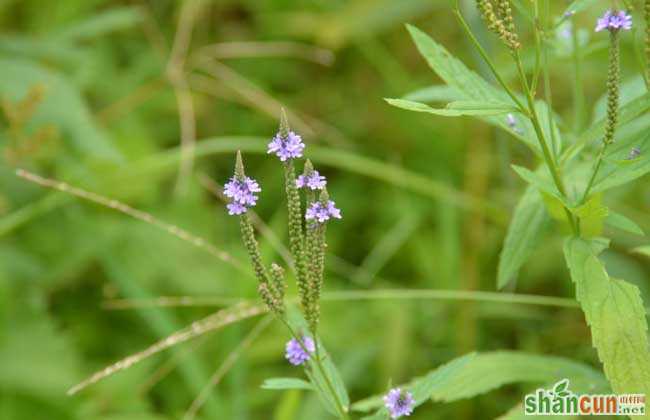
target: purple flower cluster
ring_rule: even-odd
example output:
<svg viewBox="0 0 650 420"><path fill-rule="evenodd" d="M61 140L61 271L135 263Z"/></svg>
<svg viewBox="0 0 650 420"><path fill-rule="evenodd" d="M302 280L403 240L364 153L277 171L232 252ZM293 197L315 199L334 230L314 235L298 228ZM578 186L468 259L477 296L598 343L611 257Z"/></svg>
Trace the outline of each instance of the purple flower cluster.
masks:
<svg viewBox="0 0 650 420"><path fill-rule="evenodd" d="M319 172L314 170L308 175L300 175L296 180L296 188L308 188L312 190L321 190L325 187L327 182L325 177L319 174Z"/></svg>
<svg viewBox="0 0 650 420"><path fill-rule="evenodd" d="M315 351L315 342L310 337L304 336L302 340L302 345L295 338L290 340L286 345L286 358L291 364L296 366L301 365L307 361Z"/></svg>
<svg viewBox="0 0 650 420"><path fill-rule="evenodd" d="M231 215L239 215L245 213L249 207L255 206L258 197L255 193L261 192L261 189L257 181L251 178L247 177L240 179L234 176L224 185L224 195L231 199L231 202L227 205L228 213Z"/></svg>
<svg viewBox="0 0 650 420"><path fill-rule="evenodd" d="M314 220L319 223L323 223L332 218L342 219L342 218L340 209L336 208L334 202L330 200L326 202L318 201L311 204L311 206L306 210L305 219L308 220Z"/></svg>
<svg viewBox="0 0 650 420"><path fill-rule="evenodd" d="M617 31L621 29L626 30L630 30L632 26L632 16L628 14L624 11L617 11L608 10L602 17L598 19L597 24L595 31L599 32L606 29L612 31Z"/></svg>
<svg viewBox="0 0 650 420"><path fill-rule="evenodd" d="M286 138L282 137L280 133L277 134L268 145L267 154L275 154L283 162L289 159L298 158L302 157L303 152L305 145L302 141L301 137L290 130Z"/></svg>
<svg viewBox="0 0 650 420"><path fill-rule="evenodd" d="M415 404L415 400L410 392L404 392L404 394L400 388L393 388L383 398L386 407L389 411L391 418L395 419L412 414Z"/></svg>

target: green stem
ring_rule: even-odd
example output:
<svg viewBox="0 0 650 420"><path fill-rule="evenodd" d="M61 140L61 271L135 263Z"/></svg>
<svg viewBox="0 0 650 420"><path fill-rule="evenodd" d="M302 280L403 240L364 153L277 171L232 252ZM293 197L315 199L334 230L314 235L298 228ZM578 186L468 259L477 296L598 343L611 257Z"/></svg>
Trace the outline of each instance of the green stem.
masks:
<svg viewBox="0 0 650 420"><path fill-rule="evenodd" d="M498 82L504 89L517 106L517 107L522 114L527 115L526 109L524 105L506 83L496 69L495 65L492 62L487 53L476 38L463 16L457 2L454 13L463 28L477 49L479 53L490 69L492 73Z"/></svg>
<svg viewBox="0 0 650 420"><path fill-rule="evenodd" d="M317 336L314 336L316 351L315 365L319 368L319 370L324 378L327 386L330 392L334 398L342 419L345 420L349 419L348 415L345 408L339 398L335 390L331 380L327 374L322 364L322 361L319 350L320 346L319 341Z"/></svg>
<svg viewBox="0 0 650 420"><path fill-rule="evenodd" d="M542 152L546 164L550 172L556 186L563 197L567 198L566 190L553 157L547 143L535 106L535 100L529 87L528 83L519 54L515 52L514 57L523 88L526 94L529 110L529 117L536 133ZM578 234L578 229L572 214L565 205L564 210L570 225L574 233Z"/></svg>
<svg viewBox="0 0 650 420"><path fill-rule="evenodd" d="M313 365L317 368L324 379L329 392L332 396L341 420L349 420L349 416L337 393L336 392L331 380L327 374L326 371L322 365L319 349L320 345L317 336L314 336L316 357L311 359L313 361ZM283 318L279 318L283 324L287 327L291 334L296 340L302 349L306 354L310 353L303 344L302 339L293 329L287 321Z"/></svg>

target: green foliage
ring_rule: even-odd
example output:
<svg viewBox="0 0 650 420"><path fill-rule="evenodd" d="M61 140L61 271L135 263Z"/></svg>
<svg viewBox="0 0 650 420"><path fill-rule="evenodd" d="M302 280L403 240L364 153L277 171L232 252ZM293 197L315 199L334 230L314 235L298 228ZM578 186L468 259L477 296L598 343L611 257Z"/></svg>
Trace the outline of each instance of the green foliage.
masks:
<svg viewBox="0 0 650 420"><path fill-rule="evenodd" d="M503 92L491 85L476 73L470 70L443 47L422 31L412 26L406 25L416 46L431 68L450 88L462 95L462 100L478 103L499 104L507 104L511 107L515 107L511 99ZM509 126L504 118L485 117L486 121L507 131L525 143L534 150L539 151L538 146L532 137L520 134ZM524 133L533 132L526 124ZM418 107L418 111L423 112L422 108Z"/></svg>
<svg viewBox="0 0 650 420"><path fill-rule="evenodd" d="M539 243L544 229L548 224L549 219L540 194L533 186L529 186L515 208L513 216L508 228L502 251L500 255L497 274L497 286L500 290L516 277L519 270L532 254Z"/></svg>
<svg viewBox="0 0 650 420"><path fill-rule="evenodd" d="M415 408L428 401L435 392L440 389L445 389L448 385L459 373L469 363L475 358L476 354L469 354L453 360L443 365L421 378L415 380L410 384L404 387L403 390L411 392L415 401ZM363 401L353 404L352 409L356 411L367 412L377 408L383 404L382 396L375 396ZM363 419L388 419L389 414L386 408L380 408L375 414Z"/></svg>
<svg viewBox="0 0 650 420"><path fill-rule="evenodd" d="M412 111L430 113L435 115L452 117L461 116L491 116L517 112L517 109L510 105L506 104L485 102L473 101L457 101L449 103L446 108L440 109L432 108L425 104L408 100L398 99L385 99L388 103L396 107Z"/></svg>
<svg viewBox="0 0 650 420"><path fill-rule="evenodd" d="M566 205L566 198L561 194L553 183L548 175L543 174L543 171L533 172L526 168L516 165L512 165L513 170L525 181L537 189L535 190L548 194Z"/></svg>
<svg viewBox="0 0 650 420"><path fill-rule="evenodd" d="M450 402L473 397L492 391L505 385L520 383L534 385L556 380L558 377L570 379L572 388L604 392L609 388L603 375L589 366L559 357L545 356L509 351L498 351L489 353L471 354L454 360L423 377L403 386L404 389L412 390L418 404L427 399L444 402ZM367 412L383 404L380 395L354 403L351 409L362 412ZM386 412L380 409L379 413Z"/></svg>
<svg viewBox="0 0 650 420"><path fill-rule="evenodd" d="M308 382L298 378L270 378L265 380L261 386L263 389L274 390L300 389L305 390L315 390L312 384Z"/></svg>
<svg viewBox="0 0 650 420"><path fill-rule="evenodd" d="M607 216L605 220L605 224L629 233L644 236L644 232L642 228L632 220L621 214L609 210Z"/></svg>
<svg viewBox="0 0 650 420"><path fill-rule="evenodd" d="M592 32L599 2L513 1L521 42L522 69L529 81L538 73L532 101L567 192L562 194L541 161L544 156L527 110L526 90L517 85L518 67L482 26L470 0L459 1L467 23L503 80L498 80L470 49L447 2L426 0L274 1L210 1L124 2L113 0L60 0L51 5L39 0L1 1L0 74L0 358L0 418L64 420L157 420L182 418L199 394L208 398L195 419L326 420L337 411L323 376L333 377L334 392L344 405L359 409L350 416L387 420L381 399L389 383L404 383L415 393L419 407L410 419L491 418L522 418L522 393L567 377L574 392L611 392L603 376L593 368L601 357L614 390L635 389L648 381L642 297L648 303L649 248L638 235L648 231L650 97L639 74L643 63L633 55L633 36L622 36L622 104L615 143L608 148L590 194L582 196L604 132L604 98L591 100L605 92L607 38ZM282 358L288 332L277 322L249 341L252 322L228 305L244 300L257 306L255 285L236 227L218 198L219 186L231 175L234 151L243 150L250 175L263 182L256 218L263 260L281 262L291 279L281 175L277 163L265 158L280 106L286 107L318 170L328 177L328 188L346 218L330 231L321 325L323 372L310 370L312 384ZM62 193L45 190L15 177L17 167L83 187L187 230L228 254L222 259L140 221ZM66 391L92 373L166 338L176 330L189 337L66 398ZM567 210L579 223L581 239L569 239L570 265L597 349L594 353L559 259L557 237L570 231ZM184 191L177 187L180 161L187 155L180 146L195 127L195 159ZM609 278L595 252L574 243L597 244L604 223L614 245L603 258L612 274L631 283ZM224 304L229 326L201 332ZM409 93L388 103L433 115L400 112L380 99ZM472 351L516 347L526 352L491 352L454 358ZM533 28L546 24L539 54L535 46ZM435 40L413 26L404 30L405 21L435 33ZM499 288L518 278L503 294L494 293L495 276ZM413 41L433 72L414 54ZM350 405L349 397L377 396ZM287 298L296 302L296 288L289 288ZM523 189L509 163L527 183ZM561 17L564 10L579 12L572 18ZM577 42L562 31L574 28Z"/></svg>
<svg viewBox="0 0 650 420"><path fill-rule="evenodd" d="M602 204L602 194L595 194L583 204L571 210L580 222L581 234L586 237L596 237L602 234L604 223L609 214L609 209Z"/></svg>
<svg viewBox="0 0 650 420"><path fill-rule="evenodd" d="M576 286L576 297L583 309L587 322L591 329L593 344L604 367L605 373L616 393L650 393L650 352L648 348L647 327L644 307L637 287L622 280L610 278L598 258L598 254L603 250L603 244L598 241L575 238L566 239L564 250L571 277Z"/></svg>

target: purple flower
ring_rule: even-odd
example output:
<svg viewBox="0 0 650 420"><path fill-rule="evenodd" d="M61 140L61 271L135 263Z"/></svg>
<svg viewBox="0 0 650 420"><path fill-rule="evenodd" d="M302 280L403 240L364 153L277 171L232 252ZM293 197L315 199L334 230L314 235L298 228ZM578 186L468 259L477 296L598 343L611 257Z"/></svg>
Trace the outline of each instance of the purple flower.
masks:
<svg viewBox="0 0 650 420"><path fill-rule="evenodd" d="M227 206L230 215L237 215L245 213L248 208L255 205L258 197L255 193L261 192L261 188L257 182L251 178L245 176L243 179L233 176L228 183L225 184L224 189L224 195L231 199L231 201Z"/></svg>
<svg viewBox="0 0 650 420"><path fill-rule="evenodd" d="M599 32L606 29L612 31L617 31L621 29L626 30L630 30L632 26L632 16L628 14L624 11L617 11L608 10L602 17L598 19L597 24L595 31Z"/></svg>
<svg viewBox="0 0 650 420"><path fill-rule="evenodd" d="M326 202L318 201L311 204L311 206L306 210L306 214L305 216L306 220L315 220L319 223L323 223L331 218L335 218L340 219L342 218L340 209L336 208L334 202L330 200Z"/></svg>
<svg viewBox="0 0 650 420"><path fill-rule="evenodd" d="M300 136L289 130L287 137L283 138L279 132L268 145L268 154L274 153L283 162L289 159L298 158L302 157L302 153L305 146Z"/></svg>
<svg viewBox="0 0 650 420"><path fill-rule="evenodd" d="M383 398L386 407L389 411L391 418L395 419L412 414L415 404L415 400L410 392L404 392L404 394L400 388L393 388Z"/></svg>
<svg viewBox="0 0 650 420"><path fill-rule="evenodd" d="M315 352L315 343L310 337L304 336L302 340L302 346L295 338L290 340L286 345L286 358L291 364L296 366L301 365L305 362L310 358L311 354Z"/></svg>
<svg viewBox="0 0 650 420"><path fill-rule="evenodd" d="M296 183L296 188L308 188L312 190L321 190L325 187L327 182L325 177L319 174L319 172L314 170L308 175L301 175L297 178Z"/></svg>
<svg viewBox="0 0 650 420"><path fill-rule="evenodd" d="M236 202L233 202L226 205L228 212L229 215L240 215L246 212L248 208L244 205Z"/></svg>

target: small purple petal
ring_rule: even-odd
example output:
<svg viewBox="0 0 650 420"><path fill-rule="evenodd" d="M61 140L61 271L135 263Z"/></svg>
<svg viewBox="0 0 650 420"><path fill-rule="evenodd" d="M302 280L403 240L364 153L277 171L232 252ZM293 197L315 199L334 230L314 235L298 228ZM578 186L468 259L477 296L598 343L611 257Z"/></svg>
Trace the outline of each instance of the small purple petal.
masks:
<svg viewBox="0 0 650 420"><path fill-rule="evenodd" d="M310 337L304 336L302 340L302 346L295 338L290 340L286 345L286 358L291 364L296 366L301 365L307 361L315 351L315 343Z"/></svg>
<svg viewBox="0 0 650 420"><path fill-rule="evenodd" d="M312 203L310 207L306 211L305 216L306 220L314 220L319 223L323 223L327 221L332 218L341 219L342 217L340 209L336 208L333 201L330 200L325 203L319 201Z"/></svg>
<svg viewBox="0 0 650 420"><path fill-rule="evenodd" d="M224 186L224 195L232 200L227 206L230 215L237 215L245 213L246 209L255 205L259 197L255 194L262 191L257 181L251 178L247 177L240 179L234 176Z"/></svg>
<svg viewBox="0 0 650 420"><path fill-rule="evenodd" d="M383 398L386 407L389 411L391 418L395 419L412 414L415 404L415 400L410 392L404 392L399 388L393 388Z"/></svg>
<svg viewBox="0 0 650 420"><path fill-rule="evenodd" d="M308 176L301 175L297 178L296 183L297 188L308 188L312 190L321 190L325 187L327 182L324 176L320 175L318 171L313 171Z"/></svg>
<svg viewBox="0 0 650 420"><path fill-rule="evenodd" d="M247 211L247 207L239 203L235 202L226 205L228 212L229 215L239 215L244 213Z"/></svg>
<svg viewBox="0 0 650 420"><path fill-rule="evenodd" d="M602 31L606 29L612 31L617 31L621 29L626 30L630 30L632 27L632 16L628 14L624 11L620 11L616 12L609 10L607 10L602 17L598 19L595 31L598 32Z"/></svg>
<svg viewBox="0 0 650 420"><path fill-rule="evenodd" d="M289 159L300 158L302 155L305 146L300 136L291 131L290 131L285 139L279 133L274 137L268 145L267 154L274 154L283 162Z"/></svg>

